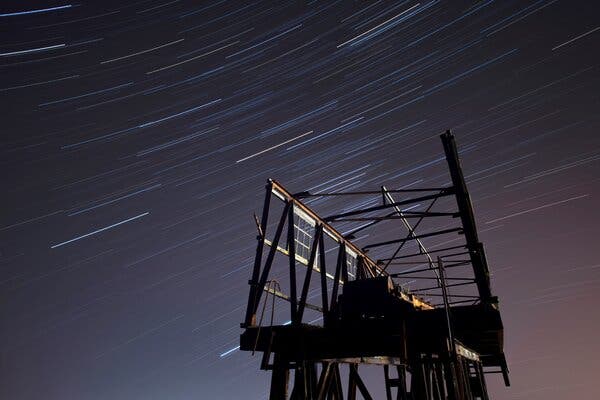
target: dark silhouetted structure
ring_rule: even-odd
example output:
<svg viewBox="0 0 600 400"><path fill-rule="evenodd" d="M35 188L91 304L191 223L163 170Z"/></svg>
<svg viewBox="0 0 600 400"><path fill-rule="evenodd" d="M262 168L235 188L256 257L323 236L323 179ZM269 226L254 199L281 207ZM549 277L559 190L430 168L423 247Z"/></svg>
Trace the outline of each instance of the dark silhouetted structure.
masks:
<svg viewBox="0 0 600 400"><path fill-rule="evenodd" d="M359 374L359 364L382 365L387 399L438 400L488 399L484 375L500 372L508 386L508 371L503 350L503 328L497 298L492 294L486 257L477 233L472 207L463 176L453 135L447 132L441 136L452 183L447 187L386 189L356 192L290 193L276 181L269 180L261 219L256 218L258 243L240 345L241 350L263 353L261 368L272 371L270 399L355 399L358 391L366 399L372 398L363 375ZM316 214L311 207L326 202L342 212L324 218ZM275 321L282 311L276 305L282 301L289 302L289 321ZM361 247L353 243L366 239L375 241ZM275 222L268 219L274 214L280 216ZM351 204L340 205L343 199L350 199ZM401 237L396 236L399 228L404 231ZM293 370L293 386L289 383Z"/></svg>

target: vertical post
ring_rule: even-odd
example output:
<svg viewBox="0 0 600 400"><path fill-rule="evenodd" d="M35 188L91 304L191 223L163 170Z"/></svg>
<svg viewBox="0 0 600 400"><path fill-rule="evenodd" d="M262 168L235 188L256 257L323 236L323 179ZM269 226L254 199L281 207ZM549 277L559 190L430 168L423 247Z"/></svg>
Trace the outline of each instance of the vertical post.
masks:
<svg viewBox="0 0 600 400"><path fill-rule="evenodd" d="M322 233L319 238L319 254L320 260L319 264L321 283L322 306L323 312L324 324L326 327L328 320L328 311L329 313L328 298L327 278L326 273L326 261L324 241L324 235L322 230Z"/></svg>
<svg viewBox="0 0 600 400"><path fill-rule="evenodd" d="M448 338L448 348L449 352L446 363L447 367L446 376L446 385L448 392L448 400L458 400L462 398L463 391L460 382L460 363L456 356L455 343L453 337L450 315L450 310L448 296L445 273L443 263L441 257L437 257L437 261L439 274L439 278L442 290Z"/></svg>
<svg viewBox="0 0 600 400"><path fill-rule="evenodd" d="M344 284L348 282L348 274L347 253L345 244L343 244L342 263L342 281Z"/></svg>
<svg viewBox="0 0 600 400"><path fill-rule="evenodd" d="M432 394L433 400L445 400L445 395L443 389L443 380L440 380L437 371L441 366L442 362L438 359L432 361L431 368L430 370L432 386Z"/></svg>
<svg viewBox="0 0 600 400"><path fill-rule="evenodd" d="M332 294L330 304L330 309L334 310L337 303L337 298L339 286L340 277L341 273L343 260L344 258L343 256L345 252L345 247L343 242L340 242L339 245L337 261L336 266L336 270L334 276L334 280L332 290Z"/></svg>
<svg viewBox="0 0 600 400"><path fill-rule="evenodd" d="M257 245L254 265L252 275L249 282L250 288L246 313L243 325L247 327L255 324L255 315L254 311L255 307L254 299L256 298L256 292L261 269L263 251L266 234L272 189L272 181L269 179L265 188L266 192L261 219L262 236L257 234Z"/></svg>
<svg viewBox="0 0 600 400"><path fill-rule="evenodd" d="M447 287L446 283L445 272L441 258L442 257L438 257L437 261L439 273L439 278L441 285L442 292L445 312L445 316L447 327L447 331L450 348L451 353L451 357L454 358L455 354L455 348L452 330L451 326L450 313L450 309L448 297Z"/></svg>
<svg viewBox="0 0 600 400"><path fill-rule="evenodd" d="M467 360L461 357L458 361L459 366L460 364L461 384L461 393L462 397L466 400L472 400L472 392L470 387L469 376L469 368Z"/></svg>
<svg viewBox="0 0 600 400"><path fill-rule="evenodd" d="M411 394L413 399L418 400L430 400L430 395L427 384L426 375L425 365L426 361L422 355L418 355L416 361L415 366L411 372Z"/></svg>
<svg viewBox="0 0 600 400"><path fill-rule="evenodd" d="M441 399L446 399L447 397L447 392L445 387L444 372L444 364L442 360L441 360L436 364L436 368L434 372L436 375L436 379L438 383L439 392L440 392Z"/></svg>
<svg viewBox="0 0 600 400"><path fill-rule="evenodd" d="M269 273L279 242L288 213L290 203L288 202L285 206L283 211L271 245L271 247L259 281L254 292L254 296L249 303L249 307L252 306L250 320L255 322L255 316Z"/></svg>
<svg viewBox="0 0 600 400"><path fill-rule="evenodd" d="M408 400L407 386L406 381L406 369L404 365L400 366L397 366L398 379L398 383L397 400Z"/></svg>
<svg viewBox="0 0 600 400"><path fill-rule="evenodd" d="M350 369L350 375L354 381L355 384L365 400L373 400L372 396L371 396L366 387L366 386L362 380L362 379L358 373L358 364L351 364L349 365Z"/></svg>
<svg viewBox="0 0 600 400"><path fill-rule="evenodd" d="M359 254L358 256L357 254L356 269L356 279L365 279L367 276L365 269L364 261L362 256Z"/></svg>
<svg viewBox="0 0 600 400"><path fill-rule="evenodd" d="M333 363L333 383L332 381L334 395L336 400L343 400L343 392L341 378L339 368L339 363Z"/></svg>
<svg viewBox="0 0 600 400"><path fill-rule="evenodd" d="M279 353L275 353L271 384L269 400L286 400L288 388L289 372L287 363L282 357Z"/></svg>
<svg viewBox="0 0 600 400"><path fill-rule="evenodd" d="M322 233L322 225L318 224L315 230L315 235L311 249L304 282L303 285L299 305L298 303L297 318L298 322L302 321L303 314L305 307L313 269L317 251Z"/></svg>
<svg viewBox="0 0 600 400"><path fill-rule="evenodd" d="M294 201L290 199L290 206L288 212L288 233L287 237L290 280L290 304L291 314L290 319L294 325L299 323L297 316L297 298L296 275L295 239L294 232Z"/></svg>
<svg viewBox="0 0 600 400"><path fill-rule="evenodd" d="M306 365L306 361L297 361L296 364L294 380L294 387L292 391L291 398L294 399L301 399L308 398L308 387Z"/></svg>
<svg viewBox="0 0 600 400"><path fill-rule="evenodd" d="M306 373L309 378L309 382L307 396L308 399L314 399L317 393L317 385L318 381L317 376L316 364L313 360L307 363L308 367L307 365L308 370Z"/></svg>
<svg viewBox="0 0 600 400"><path fill-rule="evenodd" d="M454 137L450 131L446 131L441 137L450 173L456 199L472 263L476 282L479 294L483 303L489 304L493 302L490 286L489 274L489 270L482 243L478 239L472 205L466 186L455 142Z"/></svg>
<svg viewBox="0 0 600 400"><path fill-rule="evenodd" d="M462 396L460 391L459 378L459 364L450 358L446 359L444 375L445 376L447 392L447 396L448 400L462 400Z"/></svg>
<svg viewBox="0 0 600 400"><path fill-rule="evenodd" d="M481 394L482 400L489 400L489 396L488 395L486 382L482 364L481 365L481 361L476 363L477 374L479 378L479 382L481 387Z"/></svg>
<svg viewBox="0 0 600 400"><path fill-rule="evenodd" d="M445 272L441 258L438 256L437 261L443 298L447 328L448 340L448 348L449 352L447 360L448 371L447 372L446 377L448 392L448 400L457 400L462 399L462 393L463 393L461 381L461 365L456 356L456 350L452 330L450 315L450 310L446 283Z"/></svg>
<svg viewBox="0 0 600 400"><path fill-rule="evenodd" d="M324 400L327 393L328 395L331 382L332 368L332 363L328 362L322 362L322 368L321 373L317 385L317 397L316 395L317 400Z"/></svg>
<svg viewBox="0 0 600 400"><path fill-rule="evenodd" d="M348 400L356 400L357 383L353 373L355 368L356 368L356 364L348 364L349 369L348 386L348 390L347 394Z"/></svg>
<svg viewBox="0 0 600 400"><path fill-rule="evenodd" d="M389 365L385 364L384 367L384 377L386 389L386 400L392 400L391 384L390 380L389 371Z"/></svg>

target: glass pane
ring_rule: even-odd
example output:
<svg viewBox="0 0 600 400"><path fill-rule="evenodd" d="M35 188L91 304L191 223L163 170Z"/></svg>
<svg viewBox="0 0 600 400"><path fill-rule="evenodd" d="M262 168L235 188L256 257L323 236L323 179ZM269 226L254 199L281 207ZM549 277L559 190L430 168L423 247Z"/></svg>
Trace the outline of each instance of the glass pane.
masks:
<svg viewBox="0 0 600 400"><path fill-rule="evenodd" d="M300 209L295 206L293 210L294 214L294 235L296 260L304 264L308 263L310 256L311 248L313 245L316 228L316 221ZM318 251L315 260L314 265L318 267L319 256Z"/></svg>

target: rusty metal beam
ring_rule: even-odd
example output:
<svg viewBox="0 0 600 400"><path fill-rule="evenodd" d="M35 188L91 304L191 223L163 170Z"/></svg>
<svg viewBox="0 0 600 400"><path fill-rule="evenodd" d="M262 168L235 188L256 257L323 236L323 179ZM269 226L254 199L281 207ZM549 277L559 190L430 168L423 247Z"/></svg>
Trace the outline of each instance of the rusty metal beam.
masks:
<svg viewBox="0 0 600 400"><path fill-rule="evenodd" d="M472 205L467 189L458 154L456 143L453 135L449 130L440 136L443 144L444 150L452 181L467 244L470 254L477 286L482 302L487 303L491 303L495 302L492 297L490 285L489 270L483 246L478 237Z"/></svg>

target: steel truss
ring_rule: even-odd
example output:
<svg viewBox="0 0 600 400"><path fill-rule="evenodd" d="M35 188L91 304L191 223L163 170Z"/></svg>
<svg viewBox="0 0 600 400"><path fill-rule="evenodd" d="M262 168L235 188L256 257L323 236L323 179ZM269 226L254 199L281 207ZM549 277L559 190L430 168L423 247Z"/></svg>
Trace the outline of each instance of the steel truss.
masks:
<svg viewBox="0 0 600 400"><path fill-rule="evenodd" d="M240 345L241 350L263 352L261 368L272 371L270 399L314 399L373 398L359 372L359 364L383 365L386 399L488 399L484 373L501 372L508 386L508 370L503 351L503 330L497 299L491 292L488 266L483 246L478 237L471 203L463 176L453 135L449 131L441 136L452 183L449 187L397 189L382 188L376 191L303 193L292 194L276 181L269 179L261 218L255 217L258 231L255 260L249 284L250 288ZM357 196L376 196L381 204L350 208L340 213L321 218L308 204L330 198L353 198ZM389 222L400 223L406 234L400 237L377 241L359 247L351 241L360 233L376 232ZM274 323L275 299L289 303L289 323ZM287 273L276 275L273 270L277 254L287 257ZM269 218L275 207L274 201L282 202L282 210L276 223L271 225ZM272 296L270 325L262 324L268 296ZM307 313L322 315L322 326L307 320ZM292 390L288 390L291 370L294 378ZM288 290L282 290L278 280L284 280ZM415 282L421 285L410 290L406 286ZM344 379L341 373L341 364L348 371ZM335 262L327 254L336 251ZM376 259L370 257L371 252L380 254ZM341 225L350 229L342 234ZM390 377L393 369L397 377Z"/></svg>

